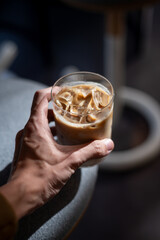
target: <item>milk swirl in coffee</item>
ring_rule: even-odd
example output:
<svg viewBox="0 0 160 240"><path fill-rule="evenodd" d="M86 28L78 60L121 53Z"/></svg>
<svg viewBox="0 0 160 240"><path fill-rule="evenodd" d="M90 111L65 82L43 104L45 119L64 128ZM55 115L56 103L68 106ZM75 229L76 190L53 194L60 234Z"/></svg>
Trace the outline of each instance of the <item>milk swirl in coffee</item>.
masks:
<svg viewBox="0 0 160 240"><path fill-rule="evenodd" d="M111 93L105 87L100 84L90 82L86 83L87 82L83 83L72 86L63 86L55 97L54 102L54 110L58 139L61 144L65 144L70 145L83 143L88 142L92 140L98 139L102 139L107 137L110 138L111 136L112 121L113 105Z"/></svg>

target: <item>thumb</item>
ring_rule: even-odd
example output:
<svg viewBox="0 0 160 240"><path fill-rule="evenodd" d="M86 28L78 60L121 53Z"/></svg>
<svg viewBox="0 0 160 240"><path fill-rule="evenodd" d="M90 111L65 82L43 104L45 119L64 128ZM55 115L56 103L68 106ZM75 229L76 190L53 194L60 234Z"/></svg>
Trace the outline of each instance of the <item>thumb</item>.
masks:
<svg viewBox="0 0 160 240"><path fill-rule="evenodd" d="M100 158L106 156L112 151L114 147L114 143L113 142L111 139L104 139L102 140L96 140L88 144L83 147L79 148L78 150L73 152L69 157L71 166L72 167L75 169L80 166L84 163L91 159Z"/></svg>

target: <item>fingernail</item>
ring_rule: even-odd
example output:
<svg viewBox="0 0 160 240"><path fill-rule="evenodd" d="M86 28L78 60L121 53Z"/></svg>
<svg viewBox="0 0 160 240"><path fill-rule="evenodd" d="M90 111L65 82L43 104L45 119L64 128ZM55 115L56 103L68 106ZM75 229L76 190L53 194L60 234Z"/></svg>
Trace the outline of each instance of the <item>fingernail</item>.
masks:
<svg viewBox="0 0 160 240"><path fill-rule="evenodd" d="M106 139L104 140L106 147L107 145L108 153L109 153L113 150L114 146L114 144L112 140L110 139Z"/></svg>

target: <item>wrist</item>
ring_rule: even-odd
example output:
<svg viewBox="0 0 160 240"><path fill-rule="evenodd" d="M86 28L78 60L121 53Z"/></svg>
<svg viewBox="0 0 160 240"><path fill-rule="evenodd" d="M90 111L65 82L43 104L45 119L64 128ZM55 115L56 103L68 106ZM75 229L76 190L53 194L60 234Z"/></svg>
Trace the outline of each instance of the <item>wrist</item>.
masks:
<svg viewBox="0 0 160 240"><path fill-rule="evenodd" d="M0 186L0 191L12 207L16 215L17 219L19 219L21 218L32 211L37 207L37 199L33 197L33 192L30 191L27 185L23 179L13 179L15 180L11 180L6 184L1 187Z"/></svg>

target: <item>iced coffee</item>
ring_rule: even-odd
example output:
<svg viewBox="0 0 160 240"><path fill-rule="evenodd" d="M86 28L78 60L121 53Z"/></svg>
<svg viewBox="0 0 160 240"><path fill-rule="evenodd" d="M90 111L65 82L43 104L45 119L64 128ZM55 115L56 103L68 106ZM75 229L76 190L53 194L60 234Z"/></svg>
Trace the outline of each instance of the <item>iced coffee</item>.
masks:
<svg viewBox="0 0 160 240"><path fill-rule="evenodd" d="M62 81L63 85L59 84L59 91L53 98L53 107L55 118L55 122L57 131L58 141L61 144L68 145L72 145L84 143L97 139L111 138L112 123L113 113L113 88L107 87L108 81L106 85L99 81L96 82L92 75L94 73L79 72L81 73L73 73L72 75L76 74L80 77L77 82L77 77L73 78L68 78L68 81ZM86 81L84 78L85 74L90 78ZM105 83L105 79L103 79L103 83ZM100 79L101 76L97 74Z"/></svg>

